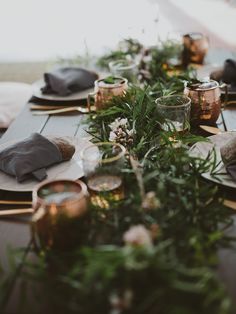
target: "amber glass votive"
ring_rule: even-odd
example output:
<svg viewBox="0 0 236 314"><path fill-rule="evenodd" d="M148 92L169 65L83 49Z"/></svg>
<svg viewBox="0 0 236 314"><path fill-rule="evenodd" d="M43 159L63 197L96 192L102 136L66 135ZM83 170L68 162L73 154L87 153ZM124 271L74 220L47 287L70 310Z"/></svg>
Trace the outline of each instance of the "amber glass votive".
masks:
<svg viewBox="0 0 236 314"><path fill-rule="evenodd" d="M87 199L88 196L86 184L81 181L60 180L56 181L50 181L43 183L35 188L33 192L33 207L35 211L32 220L32 229L34 242L36 249L58 249L66 250L82 243L85 239L86 228L88 227L88 222Z"/></svg>
<svg viewBox="0 0 236 314"><path fill-rule="evenodd" d="M184 45L182 56L182 62L184 66L187 66L189 63L202 64L204 63L204 59L209 47L209 42L208 38L201 33L197 32L191 32L193 33L185 34L183 37L183 47Z"/></svg>
<svg viewBox="0 0 236 314"><path fill-rule="evenodd" d="M84 149L82 153L83 168L89 192L91 203L96 207L104 209L108 209L112 206L114 206L116 202L122 200L124 197L124 191L122 173L122 169L124 165L125 159L125 147L117 143L107 142L101 142L99 143L93 144Z"/></svg>

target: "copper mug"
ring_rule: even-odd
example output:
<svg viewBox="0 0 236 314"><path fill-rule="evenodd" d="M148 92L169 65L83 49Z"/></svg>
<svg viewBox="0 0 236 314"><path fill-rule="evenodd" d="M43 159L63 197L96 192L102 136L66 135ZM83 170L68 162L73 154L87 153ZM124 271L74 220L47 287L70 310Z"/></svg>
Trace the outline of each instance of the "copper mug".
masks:
<svg viewBox="0 0 236 314"><path fill-rule="evenodd" d="M208 50L209 46L209 41L208 37L204 36L202 33L192 32L193 33L185 34L183 37L183 46L182 61L184 66L186 66L190 63L201 64L203 64L205 56Z"/></svg>
<svg viewBox="0 0 236 314"><path fill-rule="evenodd" d="M35 213L32 218L31 228L33 237L34 248L38 251L52 249L61 250L69 249L80 243L85 232L83 231L88 223L87 214L87 200L88 196L87 187L82 181L60 180L54 181L47 181L37 186L33 191L33 208Z"/></svg>
<svg viewBox="0 0 236 314"><path fill-rule="evenodd" d="M92 98L94 98L94 102L95 110L100 110L108 107L111 100L114 96L121 96L125 95L125 93L128 87L128 81L126 78L120 77L116 76L118 77L113 77L113 82L108 83L108 78L96 80L94 84L95 85L93 93L89 93L87 100L87 103L89 111L91 110Z"/></svg>
<svg viewBox="0 0 236 314"><path fill-rule="evenodd" d="M188 96L191 100L191 118L190 120L192 125L206 124L210 125L214 125L219 117L222 105L221 100L221 88L225 87L225 85L220 86L218 82L211 79L210 81L189 86L185 86L184 94Z"/></svg>

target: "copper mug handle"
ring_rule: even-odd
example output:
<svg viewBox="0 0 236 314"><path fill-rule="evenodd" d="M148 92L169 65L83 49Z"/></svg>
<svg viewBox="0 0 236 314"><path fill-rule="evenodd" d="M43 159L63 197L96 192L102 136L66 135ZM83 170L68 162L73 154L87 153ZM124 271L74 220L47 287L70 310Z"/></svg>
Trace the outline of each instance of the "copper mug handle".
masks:
<svg viewBox="0 0 236 314"><path fill-rule="evenodd" d="M219 87L220 89L224 89L225 93L224 102L223 102L221 107L224 108L227 106L228 102L228 85L226 83L222 83Z"/></svg>
<svg viewBox="0 0 236 314"><path fill-rule="evenodd" d="M91 112L91 108L93 107L96 108L96 103L95 106L92 106L91 103L91 99L95 97L96 96L98 92L90 92L87 97L87 103L88 111Z"/></svg>

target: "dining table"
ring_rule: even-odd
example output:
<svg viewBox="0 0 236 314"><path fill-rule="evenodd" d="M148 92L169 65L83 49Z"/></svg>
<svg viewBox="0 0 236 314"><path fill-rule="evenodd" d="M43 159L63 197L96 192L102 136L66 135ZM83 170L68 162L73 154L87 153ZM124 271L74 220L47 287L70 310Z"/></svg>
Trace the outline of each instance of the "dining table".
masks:
<svg viewBox="0 0 236 314"><path fill-rule="evenodd" d="M88 136L85 129L85 125L82 121L86 119L86 116L75 112L69 114L51 115L42 115L38 116L34 115L30 107L38 101L34 99L34 101L29 101L16 119L0 139L0 146L6 143L23 139L36 132L45 136L70 137L87 138ZM26 215L5 216L0 218L0 264L4 271L9 271L9 252L16 249L25 248L26 254L21 258L25 259L31 244L31 236L30 221L31 215L26 214ZM4 200L17 201L24 199L28 200L30 202L32 199L31 192L17 192L2 190L0 192L0 199ZM10 297L9 302L10 309L7 306L6 313L15 313L14 303L11 299L17 277L17 271L12 279L12 283L6 297ZM0 205L1 211L17 206L4 204L5 205ZM74 101L68 105L73 106L81 105L81 101ZM31 207L29 205L23 205L17 208Z"/></svg>
<svg viewBox="0 0 236 314"><path fill-rule="evenodd" d="M33 98L25 105L23 110L3 135L0 140L0 147L6 143L19 140L27 137L31 134L35 132L39 133L45 136L67 136L77 138L88 138L88 134L86 131L87 124L85 122L87 115L77 111L50 115L46 114L42 115L34 115L31 109L32 105L39 104L47 105L47 101ZM5 272L11 272L9 264L9 256L12 251L24 248L19 260L17 268L12 275L5 297L5 313L15 313L17 305L17 296L19 292L18 276L27 258L31 258L30 248L32 244L30 223L31 215L15 215L0 217L0 262L2 267ZM222 249L218 252L220 262L218 269L219 276L225 284L233 300L236 300L236 246L232 248ZM216 126L222 131L228 131L236 129L236 105L232 105L223 107L219 119ZM232 216L234 223L225 231L230 235L236 237L236 196L235 189L219 186L220 193L228 200L227 205L232 208ZM27 199L31 202L31 192L27 192L21 193L12 191L0 190L0 200L16 200ZM70 106L84 105L83 102L74 100L70 102ZM0 205L0 211L7 209L10 205ZM23 204L22 208L28 206ZM204 136L211 135L204 133Z"/></svg>

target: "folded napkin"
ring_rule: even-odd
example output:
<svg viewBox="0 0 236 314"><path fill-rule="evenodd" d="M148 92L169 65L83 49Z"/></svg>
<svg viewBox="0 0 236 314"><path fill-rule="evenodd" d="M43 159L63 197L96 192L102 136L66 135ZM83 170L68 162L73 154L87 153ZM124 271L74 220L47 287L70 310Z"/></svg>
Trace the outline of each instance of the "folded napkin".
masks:
<svg viewBox="0 0 236 314"><path fill-rule="evenodd" d="M228 84L235 85L236 85L236 60L228 59L227 59L224 64L224 66L222 76L222 81Z"/></svg>
<svg viewBox="0 0 236 314"><path fill-rule="evenodd" d="M226 61L225 59L224 65L223 67L215 71L214 71L210 74L210 78L217 81L222 81L227 84L229 84L233 87L236 87L236 60L228 59Z"/></svg>
<svg viewBox="0 0 236 314"><path fill-rule="evenodd" d="M226 171L230 174L233 179L236 180L236 136L228 142L223 146L222 146L220 150L223 163L225 164Z"/></svg>
<svg viewBox="0 0 236 314"><path fill-rule="evenodd" d="M16 177L17 181L21 182L25 180L34 178L40 181L44 180L47 176L46 170L45 168L58 163L62 162L63 160L67 160L73 155L74 151L74 147L70 145L73 149L70 151L70 155L68 157L68 149L65 153L66 146L64 141L62 144L65 145L61 148L51 141L36 132L28 138L15 144L14 144L0 152L0 169L7 174Z"/></svg>
<svg viewBox="0 0 236 314"><path fill-rule="evenodd" d="M71 94L77 92L85 90L94 86L94 82L99 76L95 73L81 68L69 67L63 67L65 68L60 68L48 73L45 73L44 76L45 86L41 89L43 94L56 94L60 96L66 96Z"/></svg>

